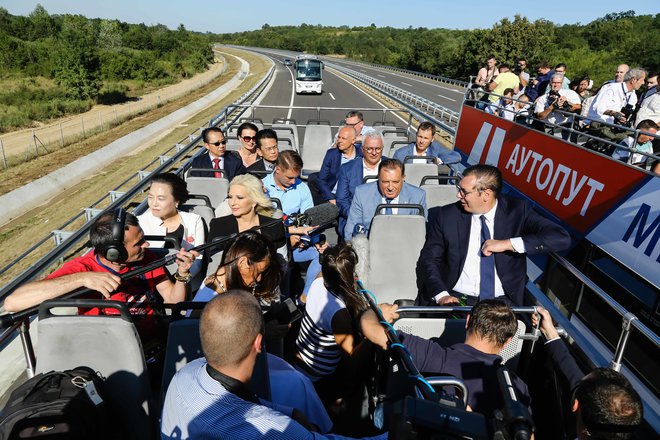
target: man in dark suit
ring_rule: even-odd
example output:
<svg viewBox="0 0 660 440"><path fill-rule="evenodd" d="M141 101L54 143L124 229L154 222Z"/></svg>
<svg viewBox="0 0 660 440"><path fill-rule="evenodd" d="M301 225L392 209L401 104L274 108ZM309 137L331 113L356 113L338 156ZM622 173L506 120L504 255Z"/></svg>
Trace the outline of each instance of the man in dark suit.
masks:
<svg viewBox="0 0 660 440"><path fill-rule="evenodd" d="M341 234L344 230L355 190L355 188L363 183L363 178L370 175L375 177L378 173L378 166L382 159L387 159L382 155L384 142L381 134L374 130L370 130L364 133L363 148L363 156L362 160L353 160L345 164L341 165L337 182L336 199L339 210L339 222L338 229Z"/></svg>
<svg viewBox="0 0 660 440"><path fill-rule="evenodd" d="M377 182L372 182L361 185L356 188L348 219L344 231L344 239L351 240L355 225L360 224L366 227L368 232L378 204L415 204L423 207L425 217L427 216L426 197L425 191L404 181L405 177L405 169L403 163L396 159L385 159L380 162ZM405 208L385 208L385 214L417 214L418 211Z"/></svg>
<svg viewBox="0 0 660 440"><path fill-rule="evenodd" d="M257 132L256 137L256 142L257 154L261 158L247 168L247 172L256 174L260 179L261 178L275 170L275 163L279 154L278 141L277 133L272 129L264 129Z"/></svg>
<svg viewBox="0 0 660 440"><path fill-rule="evenodd" d="M536 213L527 201L500 195L502 186L501 172L494 166L478 164L466 169L457 187L459 202L441 207L436 217L428 224L427 237L417 265L419 293L417 303L423 305L446 305L459 302L459 298L464 298L470 306L480 299L496 298L505 300L514 305L522 305L527 276L526 255L566 249L570 244L570 236L562 227Z"/></svg>
<svg viewBox="0 0 660 440"><path fill-rule="evenodd" d="M233 177L239 174L244 174L246 170L239 155L233 151L226 151L226 146L227 142L223 131L217 127L212 127L202 130L202 138L207 152L196 157L192 163L191 168L212 169L220 170L207 172L201 171L191 171L189 176L194 177L224 177L231 181Z"/></svg>

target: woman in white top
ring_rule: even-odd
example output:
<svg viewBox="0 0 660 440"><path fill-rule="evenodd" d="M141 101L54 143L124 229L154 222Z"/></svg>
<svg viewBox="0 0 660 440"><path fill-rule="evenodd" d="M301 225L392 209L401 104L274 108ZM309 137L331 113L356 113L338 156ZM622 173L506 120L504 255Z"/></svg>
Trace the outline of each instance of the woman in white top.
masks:
<svg viewBox="0 0 660 440"><path fill-rule="evenodd" d="M148 194L148 200L149 210L137 217L145 235L155 235L173 237L186 249L203 244L205 240L205 230L203 220L199 215L178 210L178 206L186 201L189 195L185 181L177 175L172 173L161 173L151 178L151 184ZM190 273L195 276L201 268L201 258L197 258ZM150 243L155 246L163 246L160 241Z"/></svg>

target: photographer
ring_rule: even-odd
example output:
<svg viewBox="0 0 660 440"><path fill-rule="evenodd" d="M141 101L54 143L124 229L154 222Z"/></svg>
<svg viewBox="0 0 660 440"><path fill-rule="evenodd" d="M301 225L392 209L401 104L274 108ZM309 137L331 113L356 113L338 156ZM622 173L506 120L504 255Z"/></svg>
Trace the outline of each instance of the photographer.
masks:
<svg viewBox="0 0 660 440"><path fill-rule="evenodd" d="M604 122L610 124L626 125L630 122L628 120L637 102L637 96L635 92L644 84L647 72L641 68L635 68L628 71L624 76L623 83L613 83L605 84L600 90L593 101L589 110L588 117L593 123Z"/></svg>
<svg viewBox="0 0 660 440"><path fill-rule="evenodd" d="M545 120L550 124L557 125L563 125L572 122L572 117L566 115L561 112L579 112L581 108L581 101L579 95L573 90L562 88L564 78L562 74L555 74L551 77L550 86L550 91L537 99L535 107L535 114L538 119Z"/></svg>
<svg viewBox="0 0 660 440"><path fill-rule="evenodd" d="M520 57L517 61L513 68L513 73L519 77L520 84L518 89L522 90L526 87L528 83L530 78L530 73L526 72L527 62L525 58Z"/></svg>

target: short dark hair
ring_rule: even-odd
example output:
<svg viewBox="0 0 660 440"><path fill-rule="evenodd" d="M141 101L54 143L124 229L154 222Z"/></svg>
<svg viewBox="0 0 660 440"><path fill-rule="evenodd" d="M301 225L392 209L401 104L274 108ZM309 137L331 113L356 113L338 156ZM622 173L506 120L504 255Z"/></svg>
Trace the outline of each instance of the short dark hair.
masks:
<svg viewBox="0 0 660 440"><path fill-rule="evenodd" d="M228 246L222 257L221 263L218 269L226 271L226 289L250 289L254 287L255 296L266 299L271 299L277 294L276 289L280 282L281 277L279 261L273 244L260 233L253 231L245 231L238 235ZM246 256L250 265L269 259L269 265L262 274L261 279L257 287L245 285L238 266L238 261L242 256ZM217 291L216 279L212 278L206 285Z"/></svg>
<svg viewBox="0 0 660 440"><path fill-rule="evenodd" d="M283 170L287 170L292 169L299 172L303 166L303 162L301 156L296 152L292 150L285 150L279 154L275 163L275 166Z"/></svg>
<svg viewBox="0 0 660 440"><path fill-rule="evenodd" d="M489 54L486 59L486 60L495 59L496 59L495 55L493 54Z"/></svg>
<svg viewBox="0 0 660 440"><path fill-rule="evenodd" d="M275 130L267 128L265 129L259 130L256 135L256 144L257 148L261 148L260 140L264 139L274 139L277 143L278 139L277 134Z"/></svg>
<svg viewBox="0 0 660 440"><path fill-rule="evenodd" d="M514 94L514 90L511 88L507 88L503 91L502 95L507 95L509 93Z"/></svg>
<svg viewBox="0 0 660 440"><path fill-rule="evenodd" d="M556 63L555 70L558 68L562 67L566 69L567 69L567 65L564 63L558 63L557 65Z"/></svg>
<svg viewBox="0 0 660 440"><path fill-rule="evenodd" d="M527 63L527 59L524 57L518 57L517 59L517 63L522 62L520 61Z"/></svg>
<svg viewBox="0 0 660 440"><path fill-rule="evenodd" d="M176 202L183 204L187 201L189 197L189 193L187 189L187 185L185 181L178 175L173 173L160 173L151 178L151 184L155 183L159 183L169 185L172 194Z"/></svg>
<svg viewBox="0 0 660 440"><path fill-rule="evenodd" d="M502 63L497 67L500 69L508 69L506 70L510 69L510 67L508 63Z"/></svg>
<svg viewBox="0 0 660 440"><path fill-rule="evenodd" d="M223 137L226 137L223 130L221 128L217 127L207 127L209 128L205 128L202 132L202 139L204 143L208 143L208 134L211 132L215 132L219 133L223 135Z"/></svg>
<svg viewBox="0 0 660 440"><path fill-rule="evenodd" d="M637 123L636 129L639 130L648 132L649 129L654 129L658 130L659 126L653 120L649 119L644 119L646 120L642 120L638 125Z"/></svg>
<svg viewBox="0 0 660 440"><path fill-rule="evenodd" d="M617 439L622 440L635 438L635 432L641 423L643 416L643 407L639 396L626 377L620 373L608 368L597 368L583 378L576 387L574 396L578 400L580 416L585 427L589 432L591 439Z"/></svg>
<svg viewBox="0 0 660 440"><path fill-rule="evenodd" d="M219 367L234 366L238 364L248 356L251 346L258 334L265 334L262 311L258 302L249 292L237 289L232 289L214 298L206 304L201 314L199 326L201 344L204 355L211 366Z"/></svg>
<svg viewBox="0 0 660 440"><path fill-rule="evenodd" d="M393 169L398 168L401 170L402 176L405 176L405 166L403 162L397 159L389 158L385 159L382 159L378 166L378 174L379 176L382 169Z"/></svg>
<svg viewBox="0 0 660 440"><path fill-rule="evenodd" d="M491 189L497 198L501 192L502 188L502 175L499 169L495 166L484 164L476 164L465 169L462 176L466 177L473 174L476 178L476 187L479 191L483 191L487 189Z"/></svg>
<svg viewBox="0 0 660 440"><path fill-rule="evenodd" d="M502 347L516 333L517 327L517 320L512 310L504 301L495 299L482 300L473 306L470 317L466 332L471 333L496 344L497 346Z"/></svg>
<svg viewBox="0 0 660 440"><path fill-rule="evenodd" d="M431 130L433 136L436 132L436 128L434 124L428 121L424 121L418 126L417 131L417 132L422 131L426 131Z"/></svg>
<svg viewBox="0 0 660 440"><path fill-rule="evenodd" d="M240 124L237 130L237 135L239 138L242 134L243 130L248 129L255 131L255 133L259 131L258 127L253 123L249 122L242 122L244 123Z"/></svg>
<svg viewBox="0 0 660 440"><path fill-rule="evenodd" d="M112 210L99 215L90 227L90 241L95 250L95 252L109 245L113 242L113 227L115 220L115 210ZM127 212L124 227L124 231L127 231L130 226L140 227L136 216Z"/></svg>
<svg viewBox="0 0 660 440"><path fill-rule="evenodd" d="M345 118L356 117L361 121L363 121L364 120L362 112L355 110L351 111L350 111L346 114Z"/></svg>
<svg viewBox="0 0 660 440"><path fill-rule="evenodd" d="M549 62L544 60L539 62L537 67L540 68L550 68L550 66Z"/></svg>

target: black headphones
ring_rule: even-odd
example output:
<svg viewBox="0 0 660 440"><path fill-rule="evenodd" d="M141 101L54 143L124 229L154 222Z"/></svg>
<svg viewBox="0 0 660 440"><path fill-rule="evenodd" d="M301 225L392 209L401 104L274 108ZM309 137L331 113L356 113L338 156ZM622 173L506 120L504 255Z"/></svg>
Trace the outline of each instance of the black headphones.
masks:
<svg viewBox="0 0 660 440"><path fill-rule="evenodd" d="M123 263L127 258L127 252L124 243L124 234L126 219L126 212L123 208L119 208L114 211L113 218L114 220L112 224L112 241L101 248L101 253L104 257L107 260L114 263Z"/></svg>

